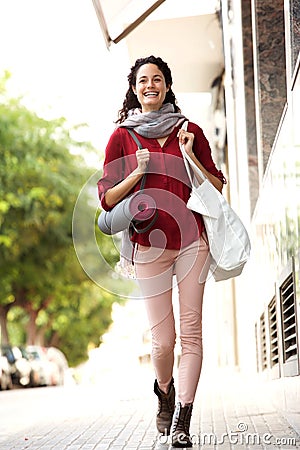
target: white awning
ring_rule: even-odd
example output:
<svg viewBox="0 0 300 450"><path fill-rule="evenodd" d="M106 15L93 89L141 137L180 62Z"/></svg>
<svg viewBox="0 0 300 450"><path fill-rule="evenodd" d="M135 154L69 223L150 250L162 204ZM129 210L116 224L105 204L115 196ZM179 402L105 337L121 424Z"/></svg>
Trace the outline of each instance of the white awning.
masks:
<svg viewBox="0 0 300 450"><path fill-rule="evenodd" d="M142 22L166 0L119 0L115 1L107 0L93 0L93 2L96 12L105 40L108 47L113 43L118 43L123 39Z"/></svg>
<svg viewBox="0 0 300 450"><path fill-rule="evenodd" d="M132 64L138 58L151 55L160 56L169 64L173 75L174 87L177 92L207 92L211 90L212 81L222 72L224 65L222 34L221 26L217 14L214 9L212 0L206 1L185 0L184 3L180 0L93 0L102 31L108 47L113 43L117 43L125 37Z"/></svg>

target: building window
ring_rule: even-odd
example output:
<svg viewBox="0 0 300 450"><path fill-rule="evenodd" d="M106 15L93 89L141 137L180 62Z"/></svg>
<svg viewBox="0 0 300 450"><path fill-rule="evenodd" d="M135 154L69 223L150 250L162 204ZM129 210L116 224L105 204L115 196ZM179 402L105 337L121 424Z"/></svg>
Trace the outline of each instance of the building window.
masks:
<svg viewBox="0 0 300 450"><path fill-rule="evenodd" d="M263 370L267 369L268 364L267 363L267 347L266 332L266 328L265 313L263 313L260 318L260 346L261 366L261 370Z"/></svg>
<svg viewBox="0 0 300 450"><path fill-rule="evenodd" d="M299 352L298 345L297 326L295 285L294 272L292 271L286 278L279 287L279 293L281 312L282 341L283 365L283 374L287 376L299 375L299 367L298 358Z"/></svg>
<svg viewBox="0 0 300 450"><path fill-rule="evenodd" d="M255 336L256 354L256 369L258 373L260 370L259 359L259 337L258 332L259 334L258 328L258 324L256 321L255 326Z"/></svg>
<svg viewBox="0 0 300 450"><path fill-rule="evenodd" d="M276 305L276 297L274 296L270 302L268 306L268 324L269 328L270 356L269 361L270 359L270 366L272 373L273 378L278 378L280 374L279 369L279 343L277 323L278 321L278 317Z"/></svg>

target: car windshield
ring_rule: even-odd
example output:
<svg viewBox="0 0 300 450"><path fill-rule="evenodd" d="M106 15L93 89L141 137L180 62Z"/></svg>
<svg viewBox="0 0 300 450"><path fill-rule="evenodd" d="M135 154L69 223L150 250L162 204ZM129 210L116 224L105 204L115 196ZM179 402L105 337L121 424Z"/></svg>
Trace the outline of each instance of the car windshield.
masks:
<svg viewBox="0 0 300 450"><path fill-rule="evenodd" d="M38 352L34 351L30 351L29 353L33 356L34 359L41 359L41 358Z"/></svg>

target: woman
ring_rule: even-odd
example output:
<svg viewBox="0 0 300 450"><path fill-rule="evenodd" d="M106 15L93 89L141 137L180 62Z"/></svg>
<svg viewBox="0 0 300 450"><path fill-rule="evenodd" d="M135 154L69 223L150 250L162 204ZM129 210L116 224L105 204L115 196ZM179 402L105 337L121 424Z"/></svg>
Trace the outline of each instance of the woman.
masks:
<svg viewBox="0 0 300 450"><path fill-rule="evenodd" d="M123 105L119 113L118 126L108 142L102 179L98 181L99 195L102 206L107 211L127 195L139 190L141 178L147 173L145 191L155 199L158 212L157 220L148 231L140 234L133 231L131 238L135 250L133 256L136 274L144 299L152 335L152 360L156 376L154 391L158 398L158 408L156 420L158 432L172 435L172 446L177 447L192 447L189 429L194 399L200 375L202 362L202 303L204 287L208 269L207 259L209 251L201 216L185 207L191 191L179 145L184 144L186 151L212 184L220 191L225 181L222 173L216 169L208 142L198 125L189 122L187 132L180 128L186 119L181 113L172 90L172 76L168 65L160 58L151 56L137 60L128 77L129 85ZM175 274L179 297L181 357L178 370L178 400L175 407L175 392L173 376L175 336L175 325L172 302L173 276ZM137 150L136 144L125 128L132 128L144 148Z"/></svg>

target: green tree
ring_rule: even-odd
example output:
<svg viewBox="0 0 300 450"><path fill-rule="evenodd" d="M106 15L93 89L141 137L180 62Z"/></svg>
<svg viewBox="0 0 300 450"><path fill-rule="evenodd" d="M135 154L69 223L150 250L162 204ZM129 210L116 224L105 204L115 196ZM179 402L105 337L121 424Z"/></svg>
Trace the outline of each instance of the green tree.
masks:
<svg viewBox="0 0 300 450"><path fill-rule="evenodd" d="M15 339L8 334L18 323L20 327L26 326L26 333L19 332L18 337L23 335L28 343L59 344L62 349L67 349L72 363L77 363L85 358L88 342L99 343L100 336L107 328L111 320L111 307L115 297L95 287L80 267L73 248L72 237L72 213L80 189L91 174L91 170L87 168L82 157L74 149L91 147L86 143L79 143L71 138L71 130L67 128L64 118L49 121L39 117L22 105L22 99L12 99L7 96L5 86L7 75L0 82L0 255L0 323L3 343ZM84 216L96 215L87 198ZM112 266L117 257L116 252L109 252ZM7 327L7 317L15 321L11 327ZM103 264L98 270L103 270L103 276L108 270Z"/></svg>

